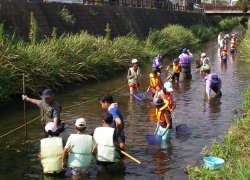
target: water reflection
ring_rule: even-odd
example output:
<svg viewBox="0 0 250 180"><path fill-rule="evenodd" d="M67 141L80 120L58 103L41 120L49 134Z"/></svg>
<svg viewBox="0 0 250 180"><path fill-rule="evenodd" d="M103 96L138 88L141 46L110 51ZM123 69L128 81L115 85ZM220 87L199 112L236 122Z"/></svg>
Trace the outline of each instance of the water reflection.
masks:
<svg viewBox="0 0 250 180"><path fill-rule="evenodd" d="M227 62L222 62L221 60L221 71L222 73L226 73L227 71Z"/></svg>

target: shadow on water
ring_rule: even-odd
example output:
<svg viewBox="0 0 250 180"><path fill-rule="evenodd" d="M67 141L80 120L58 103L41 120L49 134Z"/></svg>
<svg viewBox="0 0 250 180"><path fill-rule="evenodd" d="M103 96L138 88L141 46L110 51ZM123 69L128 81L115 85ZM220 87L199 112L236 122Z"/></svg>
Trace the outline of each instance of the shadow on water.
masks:
<svg viewBox="0 0 250 180"><path fill-rule="evenodd" d="M213 139L222 140L225 132L231 124L233 120L238 114L241 104L241 99L240 94L249 82L249 67L242 65L237 61L238 55L230 58L226 65L221 65L218 58L216 43L211 42L202 47L210 58L214 70L222 79L222 89L223 97L217 98L212 94L212 99L209 103L205 98L205 91L203 77L200 73L195 71L195 63L192 64L192 72L193 78L189 81L184 81L181 79L179 83L173 83L174 90L177 101L177 107L175 112L176 120L173 120L174 131L176 125L185 124L189 127L192 133L187 136L176 137L173 131L170 142L161 147L153 145L148 145L145 138L145 134L154 132L156 127L156 120L154 108L150 105L150 94L146 94L145 100L141 101L129 96L129 92L128 87L120 88L125 85L126 71L123 76L115 78L111 80L89 85L81 86L67 90L55 96L63 106L62 117L66 124L67 130L61 135L65 140L74 130L73 124L76 118L83 117L87 119L87 128L86 133L92 133L96 127L101 126L100 121L100 117L103 112L97 99L99 93L105 91L111 92L115 100L119 105L125 120L126 146L126 152L140 160L142 164L138 165L129 159L125 159L126 167L125 174L101 177L97 177L95 162L91 167L90 175L89 179L161 179L165 178L182 179L188 178L184 171L185 166L190 165L194 165L201 160L201 151L204 146L209 146ZM22 143L23 136L24 132L23 128L1 139L1 149L0 153L1 159L1 179L48 179L52 178L43 175L41 166L37 155L39 151L39 139L43 138L43 134L41 129L39 119L28 125L28 129L29 143ZM3 134L7 131L23 124L22 103L21 101L14 105L6 108L0 115L0 133ZM148 75L151 69L151 61L147 66L142 68L142 86L141 91L144 93L148 85ZM39 112L37 107L27 104L27 117L29 121L37 116ZM194 61L199 59L200 53L194 53ZM59 176L51 179L66 179ZM164 82L167 78L163 75Z"/></svg>

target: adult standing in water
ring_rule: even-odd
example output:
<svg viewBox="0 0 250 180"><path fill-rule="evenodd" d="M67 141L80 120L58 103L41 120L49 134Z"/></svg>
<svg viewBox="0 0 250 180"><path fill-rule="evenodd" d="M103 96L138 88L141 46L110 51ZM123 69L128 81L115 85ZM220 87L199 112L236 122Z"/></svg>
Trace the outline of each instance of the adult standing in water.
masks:
<svg viewBox="0 0 250 180"><path fill-rule="evenodd" d="M124 122L122 114L119 108L117 103L114 103L113 97L109 94L107 93L103 93L98 97L99 103L100 101L101 106L104 110L108 110L108 111L113 117L113 123L109 126L116 129L117 135L117 140L119 144L119 148L123 150L125 149L125 139L124 126Z"/></svg>
<svg viewBox="0 0 250 180"><path fill-rule="evenodd" d="M140 83L140 76L141 78L140 67L139 69L137 62L138 64L138 60L136 59L134 59L130 62L132 63L132 67L129 68L127 76L129 88L130 88L130 95L132 95L135 91L136 89L137 93L139 91Z"/></svg>
<svg viewBox="0 0 250 180"><path fill-rule="evenodd" d="M162 62L165 55L164 53L160 53L158 56L154 57L152 65L152 68L155 68L157 72L161 73L162 63L164 62Z"/></svg>
<svg viewBox="0 0 250 180"><path fill-rule="evenodd" d="M205 82L206 94L209 101L210 101L211 97L211 90L213 90L216 94L216 96L221 97L222 95L221 88L222 84L221 80L217 74L215 73L210 73L210 70L206 70L204 71L206 76L204 77L203 81Z"/></svg>
<svg viewBox="0 0 250 180"><path fill-rule="evenodd" d="M187 48L183 48L182 53L179 57L181 66L181 72L183 79L190 79L192 78L191 71L191 59L193 56L189 51Z"/></svg>
<svg viewBox="0 0 250 180"><path fill-rule="evenodd" d="M124 162L119 153L119 145L117 148L117 138L116 129L112 128L111 126L113 122L113 118L111 113L105 112L102 117L102 127L97 127L94 132L93 137L95 141L96 145L96 156L98 168L98 173L106 173L110 172L110 173L114 172L116 173L120 172L124 174L125 166Z"/></svg>
<svg viewBox="0 0 250 180"><path fill-rule="evenodd" d="M86 175L90 174L88 169L91 164L92 160L92 150L94 142L92 136L90 135L84 134L84 130L85 131L87 126L84 118L77 118L75 124L75 129L76 133L70 135L64 148L64 150L62 156L62 168L67 168L65 173L66 177L69 177L73 176L73 179L78 176L82 175Z"/></svg>
<svg viewBox="0 0 250 180"><path fill-rule="evenodd" d="M61 137L55 137L55 134L57 130L57 126L52 122L50 122L46 124L44 132L45 131L48 135L48 137L46 138L41 139L40 144L40 153L41 163L43 168L43 172L46 173L50 174L54 174L62 172L61 164L62 160L63 145L63 141Z"/></svg>
<svg viewBox="0 0 250 180"><path fill-rule="evenodd" d="M55 133L56 136L59 136L60 133L64 131L64 122L60 120L61 107L54 99L54 95L51 89L45 89L42 93L41 100L30 98L26 95L22 95L22 99L25 101L29 102L36 105L40 108L41 114L41 123L43 126L43 130L47 123L52 122L57 126L57 130ZM44 132L46 137L48 136L45 130Z"/></svg>

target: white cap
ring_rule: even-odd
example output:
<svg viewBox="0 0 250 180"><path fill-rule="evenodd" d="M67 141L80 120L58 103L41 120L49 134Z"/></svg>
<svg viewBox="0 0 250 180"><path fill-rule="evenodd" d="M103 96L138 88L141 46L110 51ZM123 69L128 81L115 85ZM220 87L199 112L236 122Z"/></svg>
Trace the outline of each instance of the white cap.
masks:
<svg viewBox="0 0 250 180"><path fill-rule="evenodd" d="M50 123L47 123L45 127L45 131L48 132L49 130L53 132L55 132L57 130L57 126L52 122L48 122Z"/></svg>
<svg viewBox="0 0 250 180"><path fill-rule="evenodd" d="M77 120L76 118L75 126L80 127L86 127L86 122L84 118L78 118Z"/></svg>
<svg viewBox="0 0 250 180"><path fill-rule="evenodd" d="M173 90L172 83L170 82L165 82L164 85L164 89L165 87L168 92L172 92Z"/></svg>
<svg viewBox="0 0 250 180"><path fill-rule="evenodd" d="M136 59L132 59L131 63L133 64L138 62L138 60Z"/></svg>
<svg viewBox="0 0 250 180"><path fill-rule="evenodd" d="M206 55L206 53L201 53L201 57L205 57Z"/></svg>

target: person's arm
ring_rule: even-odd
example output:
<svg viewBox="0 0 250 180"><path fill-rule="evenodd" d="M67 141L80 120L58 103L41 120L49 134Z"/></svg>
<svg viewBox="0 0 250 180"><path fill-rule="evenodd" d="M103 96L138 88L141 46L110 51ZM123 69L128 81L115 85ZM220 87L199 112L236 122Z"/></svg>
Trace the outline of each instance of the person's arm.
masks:
<svg viewBox="0 0 250 180"><path fill-rule="evenodd" d="M115 121L116 127L119 133L120 130L121 132L122 126L122 122L120 118L116 118Z"/></svg>
<svg viewBox="0 0 250 180"><path fill-rule="evenodd" d="M164 112L164 117L167 124L166 128L165 129L162 133L161 136L164 136L168 129L169 129L170 125L170 118L168 114L167 115L167 111Z"/></svg>
<svg viewBox="0 0 250 180"><path fill-rule="evenodd" d="M62 169L63 169L67 167L67 164L66 159L68 155L69 148L64 148L64 150L62 156L62 164L61 165Z"/></svg>
<svg viewBox="0 0 250 180"><path fill-rule="evenodd" d="M58 122L60 118L60 107L59 106L55 106L54 108L53 115L53 121L55 125L58 125Z"/></svg>
<svg viewBox="0 0 250 180"><path fill-rule="evenodd" d="M212 99L211 98L210 93L211 93L211 89L210 85L211 87L211 82L208 80L206 80L205 84L206 82L206 92L208 100Z"/></svg>
<svg viewBox="0 0 250 180"><path fill-rule="evenodd" d="M38 102L41 100L30 98L26 95L22 95L22 99L25 101L29 102L33 104L38 105Z"/></svg>
<svg viewBox="0 0 250 180"><path fill-rule="evenodd" d="M129 76L127 77L132 78L134 77L134 73L131 72L131 70L129 70Z"/></svg>

